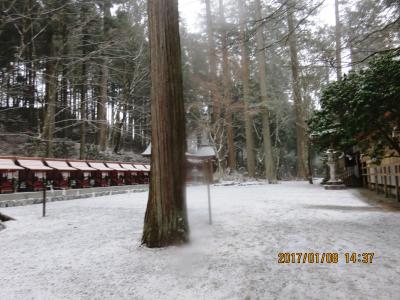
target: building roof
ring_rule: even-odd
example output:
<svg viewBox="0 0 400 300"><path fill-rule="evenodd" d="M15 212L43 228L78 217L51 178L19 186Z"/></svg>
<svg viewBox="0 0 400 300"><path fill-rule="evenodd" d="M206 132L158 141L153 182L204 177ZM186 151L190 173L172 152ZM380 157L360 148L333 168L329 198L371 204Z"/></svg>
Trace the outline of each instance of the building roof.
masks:
<svg viewBox="0 0 400 300"><path fill-rule="evenodd" d="M122 163L121 166L124 170L129 171L138 171L132 164L124 163Z"/></svg>
<svg viewBox="0 0 400 300"><path fill-rule="evenodd" d="M99 162L88 162L91 167L97 170L102 171L111 171L114 170L108 167L103 163Z"/></svg>
<svg viewBox="0 0 400 300"><path fill-rule="evenodd" d="M68 163L73 167L79 170L84 171L94 171L97 170L91 167L84 161L69 161Z"/></svg>
<svg viewBox="0 0 400 300"><path fill-rule="evenodd" d="M72 171L76 170L76 169L68 165L66 161L56 160L45 160L45 161L48 166L60 171Z"/></svg>
<svg viewBox="0 0 400 300"><path fill-rule="evenodd" d="M137 170L138 171L143 171L147 172L150 170L148 169L142 164L134 164L134 166Z"/></svg>
<svg viewBox="0 0 400 300"><path fill-rule="evenodd" d="M123 168L117 163L106 163L106 166L114 170L119 171L127 171L127 170Z"/></svg>
<svg viewBox="0 0 400 300"><path fill-rule="evenodd" d="M43 162L41 160L19 159L17 160L20 165L25 168L36 171L48 171L52 170L52 168L45 166Z"/></svg>
<svg viewBox="0 0 400 300"><path fill-rule="evenodd" d="M25 169L21 167L16 165L12 159L0 159L0 170L22 170Z"/></svg>

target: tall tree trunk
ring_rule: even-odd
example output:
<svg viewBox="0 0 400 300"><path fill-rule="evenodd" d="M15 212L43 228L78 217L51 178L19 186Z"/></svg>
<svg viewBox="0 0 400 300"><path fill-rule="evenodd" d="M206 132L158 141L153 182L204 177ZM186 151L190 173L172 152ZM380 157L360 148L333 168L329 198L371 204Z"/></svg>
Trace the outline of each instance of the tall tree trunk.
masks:
<svg viewBox="0 0 400 300"><path fill-rule="evenodd" d="M228 52L228 41L226 28L226 24L224 14L224 5L223 0L219 0L219 5L220 21L222 28L221 33L222 45L223 67L223 105L225 114L226 132L227 141L228 161L228 167L232 170L236 170L236 156L234 144L234 137L232 119L231 101L232 103L230 88L231 90L231 78L229 65Z"/></svg>
<svg viewBox="0 0 400 300"><path fill-rule="evenodd" d="M254 139L252 127L252 118L249 110L250 98L249 71L249 59L247 50L245 42L246 38L245 25L245 21L246 9L245 4L242 0L238 0L240 24L240 43L242 71L243 91L243 99L245 110L244 109L245 121L245 134L246 142L247 164L247 168L249 177L255 177L255 166L254 143Z"/></svg>
<svg viewBox="0 0 400 300"><path fill-rule="evenodd" d="M115 101L111 101L111 109L110 120L110 124L112 124L112 127L115 122L115 113L114 115L115 107ZM112 147L113 141L113 128L110 128L110 130L108 130L108 141L105 142L110 146L108 147ZM116 96L115 87L112 87L111 97L116 98Z"/></svg>
<svg viewBox="0 0 400 300"><path fill-rule="evenodd" d="M47 58L46 67L45 77L46 87L46 101L47 99L45 117L44 121L43 136L46 142L46 157L53 157L53 138L55 122L55 115L57 91L57 86L56 65L54 49L54 35L50 33L49 40L49 53Z"/></svg>
<svg viewBox="0 0 400 300"><path fill-rule="evenodd" d="M86 159L86 123L87 119L86 98L87 89L86 82L86 62L84 61L82 62L81 71L81 75L80 96L81 96L80 101L80 115L81 119L80 128L80 159Z"/></svg>
<svg viewBox="0 0 400 300"><path fill-rule="evenodd" d="M134 129L134 117L132 105L128 111L128 124L127 128L128 136L128 143L130 150L133 146L133 142L134 142L133 138L133 134L135 130ZM136 135L136 132L135 133Z"/></svg>
<svg viewBox="0 0 400 300"><path fill-rule="evenodd" d="M108 78L109 74L108 69L108 60L104 52L103 55L100 73L100 91L99 100L97 104L97 118L98 128L97 139L97 143L100 147L100 150L104 151L106 149L107 135L107 94ZM111 11L110 13L111 4L110 0L105 0L103 6L103 37L105 40L108 35L109 26L108 24L111 17Z"/></svg>
<svg viewBox="0 0 400 300"><path fill-rule="evenodd" d="M68 127L69 121L67 121L69 118L70 114L70 110L68 106L68 87L67 68L63 63L62 69L61 90L61 99L62 119L64 121L60 124L64 127L62 131L63 133L63 137L66 138L67 137L69 132Z"/></svg>
<svg viewBox="0 0 400 300"><path fill-rule="evenodd" d="M33 0L28 0L28 7L29 24L28 39L29 43L27 47L27 57L28 63L27 61L28 75L28 85L29 89L28 93L29 101L29 123L32 128L36 127L37 121L35 118L35 80L34 59L34 55L33 26L32 25L34 17L33 14Z"/></svg>
<svg viewBox="0 0 400 300"><path fill-rule="evenodd" d="M210 94L212 109L212 123L215 124L218 120L220 116L219 101L217 94L217 83L216 85L217 79L216 71L217 63L216 52L213 34L214 34L214 31L211 11L210 0L205 0L206 7L207 29L208 49L209 71L208 77L210 88Z"/></svg>
<svg viewBox="0 0 400 300"><path fill-rule="evenodd" d="M122 103L117 103L117 110L116 110L114 119L115 121L112 126L111 137L109 143L110 148L115 148L116 143L118 138L118 134L120 129L122 125L121 124L120 116L121 108Z"/></svg>
<svg viewBox="0 0 400 300"><path fill-rule="evenodd" d="M300 179L308 179L309 175L308 165L308 161L307 138L306 133L307 131L304 116L304 111L301 93L301 87L299 75L299 65L297 49L297 39L294 24L294 2L290 0L287 4L287 19L289 35L289 46L291 62L292 78L293 99L295 107L296 128L297 146L297 177Z"/></svg>
<svg viewBox="0 0 400 300"><path fill-rule="evenodd" d="M81 41L82 53L81 76L80 81L81 79L80 88L80 115L81 119L80 128L80 159L86 159L86 133L87 111L86 97L87 91L87 79L86 81L87 63L86 59L87 52L88 34L86 26L86 15L88 11L85 2L82 7L81 16L82 36Z"/></svg>
<svg viewBox="0 0 400 300"><path fill-rule="evenodd" d="M210 88L210 94L211 104L212 110L211 121L212 128L211 137L215 145L218 164L218 169L221 177L223 176L224 170L224 166L221 162L225 160L224 149L223 145L224 143L224 127L225 125L221 115L221 95L219 94L217 82L217 60L216 49L214 39L214 31L215 29L212 20L212 16L211 9L210 0L205 0L206 7L207 27L208 50L209 70L208 77L208 81Z"/></svg>
<svg viewBox="0 0 400 300"><path fill-rule="evenodd" d="M122 120L121 120L117 122L119 123L115 124L116 133L115 131L114 142L114 153L118 154L120 149L121 149L124 136L123 135L124 129L124 125L126 121L127 113L127 104L129 96L127 91L125 96L124 94L124 102L122 105Z"/></svg>
<svg viewBox="0 0 400 300"><path fill-rule="evenodd" d="M335 28L335 42L336 46L335 50L336 58L336 63L337 81L341 80L342 75L342 71L341 50L341 27L339 9L339 0L335 0L335 17L336 21Z"/></svg>
<svg viewBox="0 0 400 300"><path fill-rule="evenodd" d="M77 101L78 95L78 90L77 85L76 87L73 81L72 86L73 90L72 105L73 111L72 111L74 119L77 119L78 115L78 99Z"/></svg>
<svg viewBox="0 0 400 300"><path fill-rule="evenodd" d="M263 31L263 27L260 27L256 33L257 43L257 50L258 70L260 90L260 96L262 112L262 118L263 138L265 158L264 157L265 169L265 175L267 180L271 183L275 183L277 179L276 176L274 165L271 137L270 126L269 110L268 106L269 98L268 100L266 77L266 64L265 41ZM260 0L256 0L256 16L257 20L261 20L261 14L262 8Z"/></svg>
<svg viewBox="0 0 400 300"><path fill-rule="evenodd" d="M350 29L350 32L348 38L349 40L347 44L348 51L350 52L350 63L351 69L352 71L356 71L356 50L354 41L355 39L354 34Z"/></svg>
<svg viewBox="0 0 400 300"><path fill-rule="evenodd" d="M149 32L152 86L151 91L151 113L152 135L151 179L148 203L145 218L142 242L149 247L161 247L188 242L189 229L187 215L185 193L185 160L186 143L185 138L185 125L180 43L178 7L177 0L148 0L149 18Z"/></svg>
<svg viewBox="0 0 400 300"><path fill-rule="evenodd" d="M123 119L114 125L114 129L115 131L113 140L114 140L113 144L114 148L114 150L113 148L114 153L118 154L121 147L121 141L122 137L123 125L124 119Z"/></svg>
<svg viewBox="0 0 400 300"><path fill-rule="evenodd" d="M71 110L68 104L68 66L67 68L68 60L67 58L69 53L68 38L69 33L68 31L67 24L65 18L67 12L65 9L62 19L62 52L63 58L62 68L61 91L61 108L62 112L61 114L63 122L60 124L65 127L62 130L64 138L68 137L69 131L68 125L71 122L67 121L70 117Z"/></svg>

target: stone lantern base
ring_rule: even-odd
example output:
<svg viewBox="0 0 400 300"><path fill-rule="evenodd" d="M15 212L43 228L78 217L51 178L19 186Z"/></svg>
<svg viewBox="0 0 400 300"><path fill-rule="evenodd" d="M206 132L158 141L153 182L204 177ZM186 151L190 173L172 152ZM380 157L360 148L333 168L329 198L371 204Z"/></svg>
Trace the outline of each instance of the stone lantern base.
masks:
<svg viewBox="0 0 400 300"><path fill-rule="evenodd" d="M325 190L343 190L347 188L345 184L341 181L328 181L324 186Z"/></svg>

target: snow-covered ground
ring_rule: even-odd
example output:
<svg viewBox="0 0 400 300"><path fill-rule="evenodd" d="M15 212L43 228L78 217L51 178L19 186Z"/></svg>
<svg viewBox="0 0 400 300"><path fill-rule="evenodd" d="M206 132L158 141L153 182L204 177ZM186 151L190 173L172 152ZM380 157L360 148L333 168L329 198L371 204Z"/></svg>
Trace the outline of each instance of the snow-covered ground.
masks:
<svg viewBox="0 0 400 300"><path fill-rule="evenodd" d="M132 194L48 203L48 217L41 218L41 205L1 209L3 213L16 217L18 221L6 223L7 229L0 233L0 299L245 299L400 299L400 259L400 213L367 204L357 198L357 193L350 191L325 191L320 186L299 182L289 182L276 185L212 186L213 226L209 226L205 187L200 186L188 188L188 207L191 229L191 245L161 249L149 249L139 246L147 197L147 193ZM339 264L277 264L278 252L375 252L373 264L346 264L341 254Z"/></svg>

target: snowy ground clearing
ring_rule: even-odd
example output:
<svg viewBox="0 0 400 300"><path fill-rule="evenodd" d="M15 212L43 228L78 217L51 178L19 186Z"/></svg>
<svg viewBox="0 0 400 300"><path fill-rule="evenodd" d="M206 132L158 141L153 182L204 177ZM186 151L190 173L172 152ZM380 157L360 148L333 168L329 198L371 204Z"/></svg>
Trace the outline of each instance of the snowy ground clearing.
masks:
<svg viewBox="0 0 400 300"><path fill-rule="evenodd" d="M41 218L41 205L1 209L2 213L15 217L18 221L6 223L7 229L0 232L0 299L370 299L400 299L400 260L398 255L400 236L400 212L370 205L360 200L354 191L326 191L321 186L298 182L291 182L274 185L221 186L212 187L214 225L209 226L205 186L189 187L188 192L188 205L192 242L188 246L154 250L139 246L147 197L147 193L132 194L48 203L48 217ZM340 264L277 264L277 254L287 252L341 252ZM375 252L373 264L345 264L342 252Z"/></svg>

